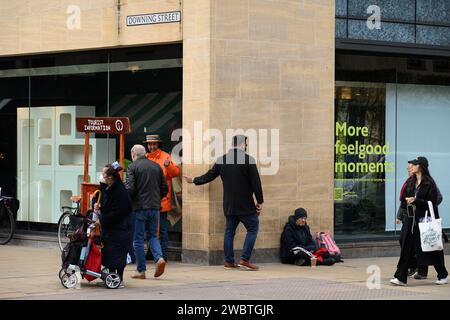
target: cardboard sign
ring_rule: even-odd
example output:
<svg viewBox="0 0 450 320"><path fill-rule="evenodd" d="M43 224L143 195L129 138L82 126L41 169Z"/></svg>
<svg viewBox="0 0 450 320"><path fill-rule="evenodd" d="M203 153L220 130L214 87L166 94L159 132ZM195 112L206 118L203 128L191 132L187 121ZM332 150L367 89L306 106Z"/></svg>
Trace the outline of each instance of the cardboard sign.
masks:
<svg viewBox="0 0 450 320"><path fill-rule="evenodd" d="M76 121L77 132L101 133L118 134L126 134L131 132L131 128L129 118L125 117L77 117Z"/></svg>

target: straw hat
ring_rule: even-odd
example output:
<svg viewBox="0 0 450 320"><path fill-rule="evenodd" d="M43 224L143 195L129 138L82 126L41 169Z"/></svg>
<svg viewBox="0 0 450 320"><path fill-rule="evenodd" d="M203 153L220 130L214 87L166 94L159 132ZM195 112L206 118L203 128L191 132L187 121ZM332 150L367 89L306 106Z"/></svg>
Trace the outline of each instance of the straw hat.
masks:
<svg viewBox="0 0 450 320"><path fill-rule="evenodd" d="M159 136L158 134L154 134L150 135L146 135L146 139L145 139L144 143L155 142L162 142L162 141Z"/></svg>

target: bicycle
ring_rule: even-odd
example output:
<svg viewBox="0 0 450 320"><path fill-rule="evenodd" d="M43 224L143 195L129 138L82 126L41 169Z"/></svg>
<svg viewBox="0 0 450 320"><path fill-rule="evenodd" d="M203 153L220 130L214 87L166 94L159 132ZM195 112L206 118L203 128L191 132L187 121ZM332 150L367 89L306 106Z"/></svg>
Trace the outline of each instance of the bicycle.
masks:
<svg viewBox="0 0 450 320"><path fill-rule="evenodd" d="M12 238L14 234L16 228L15 223L16 217L14 213L16 213L19 207L19 201L15 198L0 195L0 245L4 245L8 243Z"/></svg>
<svg viewBox="0 0 450 320"><path fill-rule="evenodd" d="M81 196L73 196L69 199L74 203L76 203L76 207L72 207L64 206L61 209L63 212L58 222L58 243L61 251L63 251L65 246L69 241L68 235L75 231L71 229L70 218L71 215L80 215L80 206Z"/></svg>

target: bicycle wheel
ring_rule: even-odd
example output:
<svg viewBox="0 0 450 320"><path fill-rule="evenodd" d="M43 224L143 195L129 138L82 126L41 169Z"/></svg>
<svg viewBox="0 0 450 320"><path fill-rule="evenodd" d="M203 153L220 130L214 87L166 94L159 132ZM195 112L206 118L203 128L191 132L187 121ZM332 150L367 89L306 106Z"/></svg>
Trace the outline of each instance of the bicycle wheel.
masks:
<svg viewBox="0 0 450 320"><path fill-rule="evenodd" d="M72 213L68 211L65 211L61 216L58 223L58 239L59 247L62 252L65 246L69 241L68 235L70 230L69 231L70 216Z"/></svg>
<svg viewBox="0 0 450 320"><path fill-rule="evenodd" d="M12 238L15 230L15 223L13 215L9 208L5 207L4 206L1 213L0 211L0 245L4 245L8 243Z"/></svg>

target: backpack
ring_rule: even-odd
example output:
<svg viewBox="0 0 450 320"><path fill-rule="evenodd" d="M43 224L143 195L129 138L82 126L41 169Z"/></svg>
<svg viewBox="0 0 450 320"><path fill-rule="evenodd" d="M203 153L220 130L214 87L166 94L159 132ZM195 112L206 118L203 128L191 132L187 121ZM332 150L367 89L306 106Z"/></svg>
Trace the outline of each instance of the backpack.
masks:
<svg viewBox="0 0 450 320"><path fill-rule="evenodd" d="M329 232L317 232L316 235L316 241L319 249L323 247L327 249L330 255L335 261L336 262L344 262L341 258L341 252L339 248L333 239Z"/></svg>

